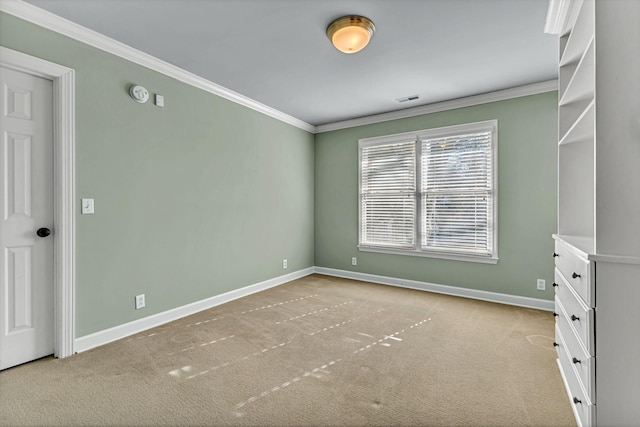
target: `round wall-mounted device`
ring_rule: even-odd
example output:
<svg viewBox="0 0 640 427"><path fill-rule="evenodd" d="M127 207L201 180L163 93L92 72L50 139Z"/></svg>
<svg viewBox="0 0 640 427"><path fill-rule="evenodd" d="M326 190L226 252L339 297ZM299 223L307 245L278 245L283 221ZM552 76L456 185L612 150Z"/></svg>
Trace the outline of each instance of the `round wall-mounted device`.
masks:
<svg viewBox="0 0 640 427"><path fill-rule="evenodd" d="M132 85L129 91L131 97L136 101L140 103L144 103L148 101L149 97L149 93L145 87L138 85Z"/></svg>

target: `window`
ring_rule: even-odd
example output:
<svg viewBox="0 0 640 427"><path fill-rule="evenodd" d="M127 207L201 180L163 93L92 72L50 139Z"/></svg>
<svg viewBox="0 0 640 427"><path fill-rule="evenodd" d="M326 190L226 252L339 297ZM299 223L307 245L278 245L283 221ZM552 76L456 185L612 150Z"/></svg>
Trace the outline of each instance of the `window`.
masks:
<svg viewBox="0 0 640 427"><path fill-rule="evenodd" d="M360 205L359 250L396 253L492 263L497 262L497 164L497 120L359 140L360 166Z"/></svg>

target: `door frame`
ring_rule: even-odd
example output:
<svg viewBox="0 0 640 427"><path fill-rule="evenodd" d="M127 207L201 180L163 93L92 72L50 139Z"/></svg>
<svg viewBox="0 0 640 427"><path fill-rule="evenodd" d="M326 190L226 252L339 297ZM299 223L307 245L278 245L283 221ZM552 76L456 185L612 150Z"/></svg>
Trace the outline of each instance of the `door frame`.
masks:
<svg viewBox="0 0 640 427"><path fill-rule="evenodd" d="M68 357L74 353L75 330L74 325L75 291L75 129L75 70L7 48L0 46L0 66L44 78L53 81L53 112L54 202L54 355L59 358Z"/></svg>

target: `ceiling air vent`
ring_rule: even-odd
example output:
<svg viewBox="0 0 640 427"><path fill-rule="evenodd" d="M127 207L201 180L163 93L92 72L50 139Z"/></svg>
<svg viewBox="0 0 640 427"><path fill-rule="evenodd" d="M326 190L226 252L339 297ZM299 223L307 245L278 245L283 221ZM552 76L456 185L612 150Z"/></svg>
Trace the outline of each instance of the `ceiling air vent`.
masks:
<svg viewBox="0 0 640 427"><path fill-rule="evenodd" d="M415 94L417 95L408 96L408 97L397 98L396 100L398 103L402 103L419 99L419 95Z"/></svg>

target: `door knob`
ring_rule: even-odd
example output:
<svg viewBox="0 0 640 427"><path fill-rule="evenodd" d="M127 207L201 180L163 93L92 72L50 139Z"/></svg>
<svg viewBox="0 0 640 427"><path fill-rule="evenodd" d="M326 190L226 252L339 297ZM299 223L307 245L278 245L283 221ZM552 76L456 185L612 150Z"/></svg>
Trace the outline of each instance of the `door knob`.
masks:
<svg viewBox="0 0 640 427"><path fill-rule="evenodd" d="M43 227L43 228L38 229L36 233L39 237L46 237L50 235L51 233L50 229L46 228Z"/></svg>

